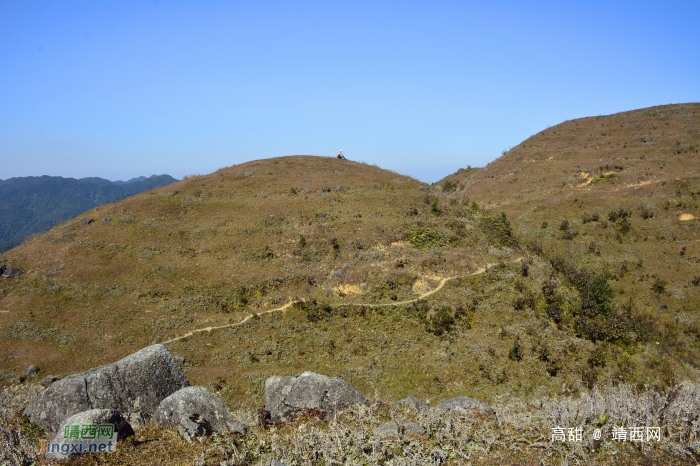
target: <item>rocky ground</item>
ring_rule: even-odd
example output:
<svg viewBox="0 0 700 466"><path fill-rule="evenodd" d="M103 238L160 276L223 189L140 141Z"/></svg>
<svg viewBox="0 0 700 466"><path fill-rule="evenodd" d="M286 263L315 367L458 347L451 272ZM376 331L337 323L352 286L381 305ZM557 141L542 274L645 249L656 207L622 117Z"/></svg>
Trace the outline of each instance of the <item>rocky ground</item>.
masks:
<svg viewBox="0 0 700 466"><path fill-rule="evenodd" d="M412 396L392 404L358 392L342 380L308 372L291 377L271 377L265 384L266 405L255 411L229 413L221 402L203 387L168 388L174 393L164 398L157 409L129 402L122 408L123 414L108 410L127 399L119 394L135 396L152 391L150 385L130 386L131 376L120 379L127 385L117 386L104 375L115 371L115 367L158 367L175 359L158 344L115 363L68 377L45 388L34 382L0 386L0 465L46 465L63 463L37 454L43 439L59 438L70 413L85 408L69 402L73 378L83 380L93 394L102 393L102 402L96 397L88 399L89 408L106 408L79 413L82 420L96 414L120 420L122 433L116 453L93 453L70 458L69 464L191 464L200 465L395 464L414 465L467 464L660 464L696 464L700 457L700 384L685 382L662 393L652 390L637 391L627 384L581 392L576 396L525 399L501 398L490 404L459 396L432 407ZM621 428L630 435L634 427L644 427L642 442L616 439ZM43 412L64 412L62 420L43 413L45 429L33 424ZM581 441L569 440L569 427L581 429ZM659 427L659 440L649 439L646 427ZM175 367L166 377L179 382L182 375ZM565 441L552 437L561 426ZM156 382L159 388L170 382L161 378ZM126 419L130 419L136 426L134 435Z"/></svg>

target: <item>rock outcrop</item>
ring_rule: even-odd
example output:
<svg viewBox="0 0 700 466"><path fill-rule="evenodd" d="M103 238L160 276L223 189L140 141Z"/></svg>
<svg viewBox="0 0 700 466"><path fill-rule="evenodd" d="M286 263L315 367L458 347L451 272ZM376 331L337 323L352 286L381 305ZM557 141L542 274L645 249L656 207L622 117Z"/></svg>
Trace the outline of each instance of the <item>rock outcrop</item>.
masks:
<svg viewBox="0 0 700 466"><path fill-rule="evenodd" d="M409 396L395 403L396 406L402 407L407 406L413 408L417 413L425 409L429 408L429 406L421 401L421 400L413 396Z"/></svg>
<svg viewBox="0 0 700 466"><path fill-rule="evenodd" d="M368 404L365 397L340 378L329 377L311 372L306 372L292 376L272 376L265 381L265 408L270 414L271 420L291 420L296 413L309 409L315 408L324 412L326 416L331 416L355 404L364 405Z"/></svg>
<svg viewBox="0 0 700 466"><path fill-rule="evenodd" d="M484 402L473 398L465 397L454 397L456 398L449 399L437 405L434 409L439 410L445 410L452 411L459 414L465 414L476 411L482 415L490 417L495 417L496 413L491 406Z"/></svg>
<svg viewBox="0 0 700 466"><path fill-rule="evenodd" d="M14 277L19 275L23 273L22 271L9 265L3 265L5 264L1 265L0 266L0 277L4 278L5 279Z"/></svg>
<svg viewBox="0 0 700 466"><path fill-rule="evenodd" d="M231 431L242 433L246 431L245 424L232 416L226 409L222 401L210 393L205 387L197 386L191 386L182 389L166 397L160 404L153 416L153 422L156 427L177 429L183 438L190 442L195 438L216 432Z"/></svg>
<svg viewBox="0 0 700 466"><path fill-rule="evenodd" d="M115 409L132 419L131 415L144 422L148 421L163 399L180 389L190 385L181 368L172 355L163 345L158 344L143 349L123 359L110 364L68 376L52 384L30 402L25 410L31 421L45 429L54 432L65 419L77 413L93 409Z"/></svg>
<svg viewBox="0 0 700 466"><path fill-rule="evenodd" d="M393 422L388 422L378 426L375 430L375 435L382 436L399 437L400 433L400 427L397 423Z"/></svg>
<svg viewBox="0 0 700 466"><path fill-rule="evenodd" d="M45 387L47 387L57 380L59 380L59 378L51 375L48 375L41 380L40 384Z"/></svg>
<svg viewBox="0 0 700 466"><path fill-rule="evenodd" d="M126 420L121 413L115 410L103 409L93 409L76 414L71 416L61 424L54 439L47 447L46 457L49 459L60 460L68 460L76 455L73 448L71 448L71 444L84 443L83 449L89 449L88 442L105 444L105 451L116 451L116 444L118 440L122 440L127 437L134 435L134 431L132 427ZM76 439L72 438L65 438L65 430L66 426L85 426L89 425L98 426L111 423L114 427L112 439L98 432L86 432L90 436L94 436L96 439L84 440L85 437L81 431L78 435L83 438Z"/></svg>

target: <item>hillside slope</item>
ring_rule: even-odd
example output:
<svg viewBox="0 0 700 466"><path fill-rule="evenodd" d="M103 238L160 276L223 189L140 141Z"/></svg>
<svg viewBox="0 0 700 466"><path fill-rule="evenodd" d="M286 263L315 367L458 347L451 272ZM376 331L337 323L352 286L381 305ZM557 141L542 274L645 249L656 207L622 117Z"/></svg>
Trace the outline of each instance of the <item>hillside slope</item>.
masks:
<svg viewBox="0 0 700 466"><path fill-rule="evenodd" d="M115 360L158 341L186 359L184 366L191 384L207 385L233 408L261 406L264 380L272 374L287 375L307 370L341 377L363 392L389 400L411 395L438 402L452 396L467 395L490 401L500 396L546 396L619 380L662 388L698 375L695 350L656 345L655 316L642 316L633 310L621 315L627 299L611 295L607 278L585 273L572 283L566 269L554 267L547 258L520 247L508 220L413 179L369 165L323 157L297 156L248 162L150 191L86 213L4 254L3 261L26 272L2 283L5 293L0 299L0 377L9 377L30 363L49 373L63 375ZM614 323L623 330L617 339L578 333L575 321L585 314L591 326ZM97 221L82 227L88 214Z"/></svg>
<svg viewBox="0 0 700 466"><path fill-rule="evenodd" d="M156 187L165 186L177 181L168 175L154 176L147 178L113 183L108 180L99 178L88 178L78 179L46 176L36 177L18 177L0 181L0 252L11 249L32 234L44 231L53 226L95 207L127 197Z"/></svg>
<svg viewBox="0 0 700 466"><path fill-rule="evenodd" d="M700 103L661 106L604 116L584 118L565 122L547 129L527 139L484 168L461 170L438 183L463 202L475 202L494 212L504 211L511 220L519 238L544 251L544 255L560 268L586 270L604 275L610 282L618 300L626 300L638 315L645 316L663 328L665 337L659 342L668 353L681 354L688 362L695 358L700 344L700 215L698 200L700 193Z"/></svg>

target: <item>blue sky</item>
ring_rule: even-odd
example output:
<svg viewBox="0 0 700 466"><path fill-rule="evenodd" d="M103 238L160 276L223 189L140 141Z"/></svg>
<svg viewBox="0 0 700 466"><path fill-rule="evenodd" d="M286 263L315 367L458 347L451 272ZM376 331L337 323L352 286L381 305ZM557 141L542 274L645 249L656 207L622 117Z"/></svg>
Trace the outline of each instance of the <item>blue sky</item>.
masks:
<svg viewBox="0 0 700 466"><path fill-rule="evenodd" d="M465 166L483 166L534 133L565 120L664 104L700 101L700 1L616 2L318 1L0 1L0 180L16 176L54 175L75 177L98 176L113 180L167 173L178 178L256 159L299 154L334 156L342 148L347 157L433 182Z"/></svg>

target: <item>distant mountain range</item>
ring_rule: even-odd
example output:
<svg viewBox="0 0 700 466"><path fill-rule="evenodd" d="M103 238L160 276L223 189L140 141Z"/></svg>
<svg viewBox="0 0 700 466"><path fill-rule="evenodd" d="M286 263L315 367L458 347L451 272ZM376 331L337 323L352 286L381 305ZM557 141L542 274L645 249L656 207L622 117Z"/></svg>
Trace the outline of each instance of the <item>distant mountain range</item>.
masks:
<svg viewBox="0 0 700 466"><path fill-rule="evenodd" d="M179 180L167 175L153 176L148 178L143 176L125 181L112 181L96 177L77 179L54 176L18 177L0 181L0 253L16 246L26 239L29 235L46 230L85 211L107 203L118 201L154 188L168 185Z"/></svg>

